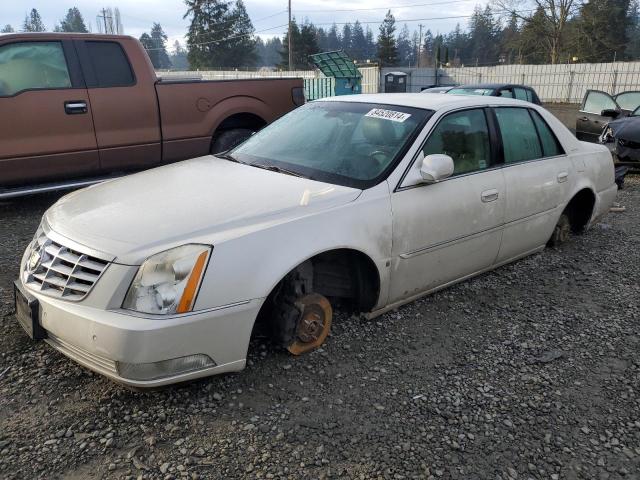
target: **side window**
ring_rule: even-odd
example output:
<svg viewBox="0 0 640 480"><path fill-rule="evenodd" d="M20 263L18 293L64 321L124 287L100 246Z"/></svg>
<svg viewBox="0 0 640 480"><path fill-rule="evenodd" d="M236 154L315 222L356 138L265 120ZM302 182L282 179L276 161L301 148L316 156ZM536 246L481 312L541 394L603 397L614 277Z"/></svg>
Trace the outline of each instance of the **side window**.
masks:
<svg viewBox="0 0 640 480"><path fill-rule="evenodd" d="M618 94L615 98L615 100L621 108L630 111L634 111L640 104L640 92L625 92Z"/></svg>
<svg viewBox="0 0 640 480"><path fill-rule="evenodd" d="M96 79L96 87L112 87L131 86L136 82L128 60L120 44L115 42L103 41L87 41L85 43Z"/></svg>
<svg viewBox="0 0 640 480"><path fill-rule="evenodd" d="M501 97L514 98L513 93L511 90L512 89L500 89L497 95Z"/></svg>
<svg viewBox="0 0 640 480"><path fill-rule="evenodd" d="M451 156L455 162L454 175L485 169L490 166L491 153L490 149L489 132L484 111L480 109L473 109L449 114L440 121L431 134L423 148L423 152L425 156L432 154L445 154Z"/></svg>
<svg viewBox="0 0 640 480"><path fill-rule="evenodd" d="M565 153L562 147L556 137L540 114L533 110L529 110L534 120L541 142L544 156L547 157L561 155Z"/></svg>
<svg viewBox="0 0 640 480"><path fill-rule="evenodd" d="M540 141L533 121L526 108L520 108L508 107L506 108L495 108L496 115L501 134L502 141L504 149L504 160L506 164L514 163L531 160L543 157Z"/></svg>
<svg viewBox="0 0 640 480"><path fill-rule="evenodd" d="M528 97L527 94L527 90L526 90L522 88L514 88L515 96L516 99L527 101L531 101L530 98L530 94Z"/></svg>
<svg viewBox="0 0 640 480"><path fill-rule="evenodd" d="M617 106L614 100L607 94L602 92L593 91L588 93L583 109L584 112L600 115L602 111L606 109L617 109Z"/></svg>
<svg viewBox="0 0 640 480"><path fill-rule="evenodd" d="M10 96L28 89L48 89L71 88L70 76L62 46L60 42L19 42L0 46L0 96Z"/></svg>

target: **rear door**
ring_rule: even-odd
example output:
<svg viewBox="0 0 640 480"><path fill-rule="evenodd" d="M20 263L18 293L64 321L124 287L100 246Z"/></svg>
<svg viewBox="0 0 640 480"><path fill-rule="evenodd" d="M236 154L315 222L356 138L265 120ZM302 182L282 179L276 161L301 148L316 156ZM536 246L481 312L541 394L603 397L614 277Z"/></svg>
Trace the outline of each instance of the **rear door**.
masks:
<svg viewBox="0 0 640 480"><path fill-rule="evenodd" d="M119 39L118 41L102 40L77 40L76 44L91 101L101 168L105 172L143 168L155 165L161 161L160 123L155 85L155 77L139 43L131 39ZM127 45L126 52L122 45ZM133 64L138 67L134 71Z"/></svg>
<svg viewBox="0 0 640 480"><path fill-rule="evenodd" d="M34 41L30 40L14 41L0 42L0 138L0 187L41 183L90 175L98 170L99 162L88 94L84 84L72 42L67 40Z"/></svg>
<svg viewBox="0 0 640 480"><path fill-rule="evenodd" d="M572 164L554 134L541 116L535 110L519 107L493 107L502 142L503 169L506 193L505 222L498 262L502 263L528 253L546 244L559 217L558 208L567 197L572 171Z"/></svg>
<svg viewBox="0 0 640 480"><path fill-rule="evenodd" d="M601 115L602 110L615 110L620 111L620 108L613 98L608 93L595 90L588 90L585 95L579 112L577 116L576 127L576 137L581 140L592 142L597 142L600 135L604 127L612 118Z"/></svg>

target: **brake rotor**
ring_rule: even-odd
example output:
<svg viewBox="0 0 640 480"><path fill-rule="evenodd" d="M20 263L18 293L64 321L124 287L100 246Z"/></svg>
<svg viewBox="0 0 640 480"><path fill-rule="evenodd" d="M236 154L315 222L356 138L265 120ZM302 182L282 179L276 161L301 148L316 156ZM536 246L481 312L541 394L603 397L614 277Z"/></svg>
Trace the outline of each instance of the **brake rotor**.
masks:
<svg viewBox="0 0 640 480"><path fill-rule="evenodd" d="M322 345L329 333L332 321L332 310L330 302L323 296L319 294L313 293L304 296L297 300L296 304L301 312L298 322L295 335L291 342L287 347L288 351L294 355L300 355L313 350Z"/></svg>

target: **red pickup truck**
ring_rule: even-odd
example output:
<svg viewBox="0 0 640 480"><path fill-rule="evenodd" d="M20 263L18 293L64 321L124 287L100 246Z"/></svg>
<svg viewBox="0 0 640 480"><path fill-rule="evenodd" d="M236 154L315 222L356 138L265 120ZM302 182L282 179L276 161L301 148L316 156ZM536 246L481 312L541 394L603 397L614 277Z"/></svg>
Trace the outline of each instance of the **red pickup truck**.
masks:
<svg viewBox="0 0 640 480"><path fill-rule="evenodd" d="M206 81L192 79L166 80L158 78L142 45L134 37L86 34L32 33L0 35L0 198L91 184L122 173L225 150L304 102L303 80L294 78Z"/></svg>

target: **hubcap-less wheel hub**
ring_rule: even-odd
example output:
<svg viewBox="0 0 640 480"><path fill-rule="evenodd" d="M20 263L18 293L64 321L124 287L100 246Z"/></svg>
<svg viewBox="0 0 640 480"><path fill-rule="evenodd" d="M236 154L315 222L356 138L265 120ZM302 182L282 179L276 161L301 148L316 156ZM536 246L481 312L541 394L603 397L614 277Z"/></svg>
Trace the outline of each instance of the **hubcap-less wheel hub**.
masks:
<svg viewBox="0 0 640 480"><path fill-rule="evenodd" d="M300 355L310 351L322 345L329 333L332 321L332 309L328 300L322 295L313 293L300 298L296 303L301 312L294 338L287 348L289 352L295 355Z"/></svg>

